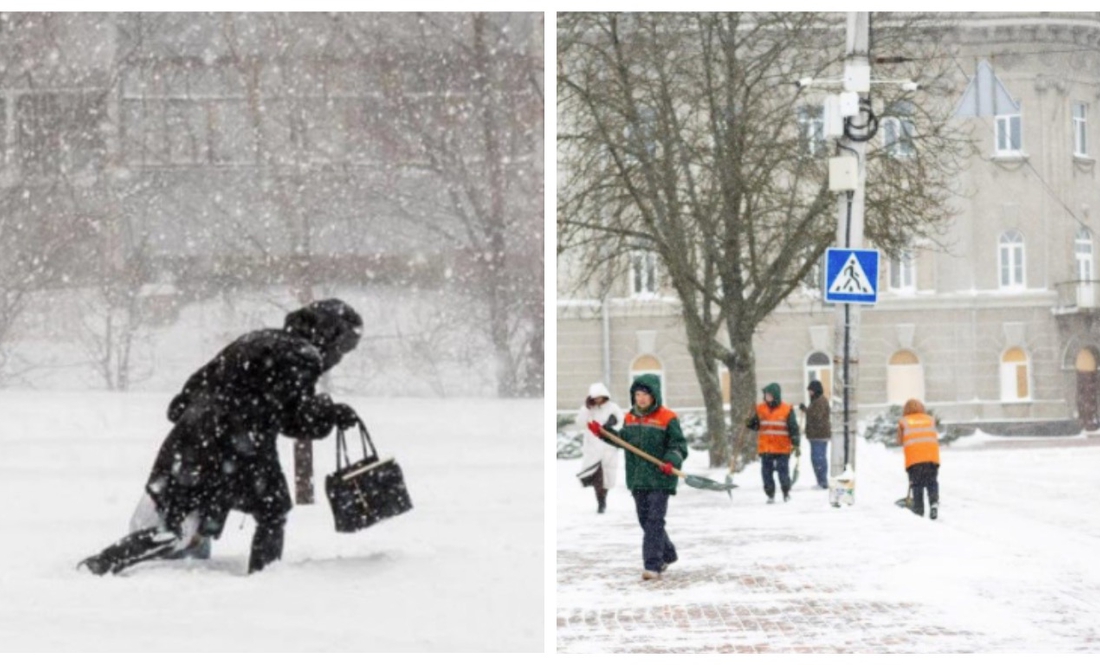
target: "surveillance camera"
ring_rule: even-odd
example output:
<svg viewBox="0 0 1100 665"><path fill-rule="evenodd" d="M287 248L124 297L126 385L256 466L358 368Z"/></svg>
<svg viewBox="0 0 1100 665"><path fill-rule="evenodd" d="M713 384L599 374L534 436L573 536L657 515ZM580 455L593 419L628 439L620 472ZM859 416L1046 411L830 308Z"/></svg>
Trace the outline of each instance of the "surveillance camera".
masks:
<svg viewBox="0 0 1100 665"><path fill-rule="evenodd" d="M910 92L919 90L921 86L918 82L907 81L901 86L904 91L910 91Z"/></svg>
<svg viewBox="0 0 1100 665"><path fill-rule="evenodd" d="M808 78L803 78L796 81L796 85L800 88L805 88L810 86L813 82L813 78L807 77Z"/></svg>

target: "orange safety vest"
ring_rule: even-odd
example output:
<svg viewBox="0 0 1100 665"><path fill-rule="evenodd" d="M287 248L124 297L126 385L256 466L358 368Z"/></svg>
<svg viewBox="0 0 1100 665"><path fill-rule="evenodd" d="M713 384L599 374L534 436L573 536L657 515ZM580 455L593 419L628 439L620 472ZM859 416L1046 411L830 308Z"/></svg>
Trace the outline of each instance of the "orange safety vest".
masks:
<svg viewBox="0 0 1100 665"><path fill-rule="evenodd" d="M929 462L940 464L938 437L933 417L927 414L912 414L902 418L899 422L902 434L902 443L905 455L905 469L915 464Z"/></svg>
<svg viewBox="0 0 1100 665"><path fill-rule="evenodd" d="M782 402L773 410L763 402L756 405L757 416L760 424L758 438L758 453L788 454L792 453L792 444L787 421L792 409L790 404Z"/></svg>

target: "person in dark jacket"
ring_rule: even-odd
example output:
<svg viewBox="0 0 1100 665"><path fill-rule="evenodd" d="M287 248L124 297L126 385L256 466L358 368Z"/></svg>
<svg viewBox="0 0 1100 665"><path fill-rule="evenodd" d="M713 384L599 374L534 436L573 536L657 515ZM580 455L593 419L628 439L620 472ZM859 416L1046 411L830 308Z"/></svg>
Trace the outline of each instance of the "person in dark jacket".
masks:
<svg viewBox="0 0 1100 665"><path fill-rule="evenodd" d="M626 472L627 484L635 500L637 516L643 531L643 580L659 579L663 571L678 559L677 552L664 527L669 498L676 493L678 478L673 472L673 468L680 469L688 454L688 448L676 413L663 406L660 388L660 379L655 375L647 374L637 377L630 387L632 407L625 417L621 432L606 428L630 444L663 461L660 467L633 454L626 454ZM600 436L600 422L592 421L587 425L594 435Z"/></svg>
<svg viewBox="0 0 1100 665"><path fill-rule="evenodd" d="M351 406L333 403L328 395L315 393L318 379L358 345L364 321L348 304L336 299L318 301L287 315L283 329L258 330L240 337L189 378L168 409L168 419L175 424L162 445L146 485L146 494L155 506L156 524L137 530L80 564L95 574L116 573L143 560L173 557L202 544L205 538L220 536L230 509L250 514L256 521L249 562L250 574L281 558L286 518L292 504L275 443L279 434L298 439L325 439L336 426L346 430L359 422Z"/></svg>
<svg viewBox="0 0 1100 665"><path fill-rule="evenodd" d="M818 488L828 489L828 464L827 457L828 445L831 438L830 406L828 399L824 397L823 384L817 380L812 380L807 387L810 394L810 403L809 408L800 403L799 408L806 414L805 435L811 445L811 460Z"/></svg>
<svg viewBox="0 0 1100 665"><path fill-rule="evenodd" d="M789 459L791 454L800 455L800 435L797 418L791 405L782 401L780 387L776 382L763 387L763 401L757 405L755 414L746 421L746 425L749 429L758 430L758 453L761 459L764 488L768 503L774 503L775 487L774 473L778 472L780 486L784 502L789 501L791 482L789 475Z"/></svg>

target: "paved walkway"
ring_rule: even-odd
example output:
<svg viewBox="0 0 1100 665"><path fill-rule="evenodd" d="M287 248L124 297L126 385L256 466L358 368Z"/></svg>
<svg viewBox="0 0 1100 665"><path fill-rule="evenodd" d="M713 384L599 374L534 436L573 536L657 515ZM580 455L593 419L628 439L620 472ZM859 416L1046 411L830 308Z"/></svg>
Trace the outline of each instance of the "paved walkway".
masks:
<svg viewBox="0 0 1100 665"><path fill-rule="evenodd" d="M1100 575L1080 576L1100 553L1100 529L1095 520L1082 520L1080 531L1068 523L1052 524L1038 503L1030 514L1013 510L998 493L989 493L989 513L982 514L983 504L960 493L944 498L944 517L937 524L892 506L898 483L904 488L904 473L890 474L897 457L882 452L867 456L857 484L857 506L829 508L824 492L799 483L789 504L765 505L755 464L742 474L732 503L723 494L683 488L670 502L669 531L681 558L658 581L641 581L641 531L634 518L632 499L622 486L612 492L608 514L596 515L591 495L573 484L574 463L558 462L557 646L563 652L689 653L948 653L1001 651L1053 651L1100 652ZM1006 453L948 455L957 472L1010 460ZM1052 540L1083 551L1061 562L1047 561ZM698 467L688 470L720 479L724 474ZM1020 461L1032 473L1043 473L1032 462ZM1091 462L1100 461L1100 450L1091 451ZM954 493L954 477L947 475L947 485Z"/></svg>

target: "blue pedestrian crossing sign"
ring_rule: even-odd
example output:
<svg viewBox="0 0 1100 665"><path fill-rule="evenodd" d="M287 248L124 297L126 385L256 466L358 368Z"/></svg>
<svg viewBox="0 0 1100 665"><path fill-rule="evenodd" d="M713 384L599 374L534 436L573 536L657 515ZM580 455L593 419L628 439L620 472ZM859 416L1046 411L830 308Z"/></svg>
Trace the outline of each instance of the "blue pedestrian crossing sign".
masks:
<svg viewBox="0 0 1100 665"><path fill-rule="evenodd" d="M872 250L845 248L826 248L825 303L853 303L874 304L877 300L879 254L878 250Z"/></svg>

